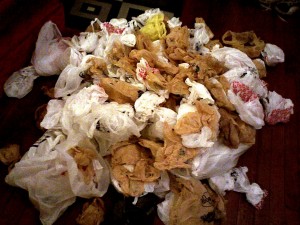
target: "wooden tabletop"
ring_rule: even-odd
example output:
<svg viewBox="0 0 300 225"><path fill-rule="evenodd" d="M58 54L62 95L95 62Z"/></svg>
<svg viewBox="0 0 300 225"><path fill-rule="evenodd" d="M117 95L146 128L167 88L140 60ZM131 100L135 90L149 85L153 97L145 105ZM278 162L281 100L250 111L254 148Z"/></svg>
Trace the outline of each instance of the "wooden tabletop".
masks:
<svg viewBox="0 0 300 225"><path fill-rule="evenodd" d="M300 187L300 170L299 166L300 152L299 111L300 95L300 19L296 16L282 18L272 10L266 10L261 7L253 0L224 0L220 1L214 0L185 0L181 19L186 26L193 27L194 17L203 17L207 24L215 34L215 38L220 38L228 29L236 32L249 31L253 30L264 42L275 44L284 50L285 56L285 62L273 67L267 67L267 76L264 80L268 83L268 90L274 90L286 98L290 98L294 104L294 114L287 124L267 125L257 131L256 142L239 160L238 166L247 166L249 170L247 174L251 182L257 183L264 189L268 191L268 195L265 200L262 209L258 210L248 203L244 194L228 192L225 197L227 201L227 219L221 223L225 225L300 225ZM48 78L38 78L31 93L22 99L17 99L0 96L0 147L10 143L18 143L21 147L21 153L24 154L33 143L44 133L36 127L34 116L36 108L50 100L40 91L42 85L53 86L57 77ZM39 220L39 213L33 206L28 197L28 193L22 189L9 186L4 181L7 172L7 167L1 164L0 169L0 225L36 225L41 224ZM76 224L75 219L81 209L84 199L78 199L57 221L54 225L65 224ZM163 224L156 216L153 223L157 225ZM113 197L108 195L104 198L112 201ZM115 195L114 191L110 190L110 195ZM112 211L107 215L112 216Z"/></svg>

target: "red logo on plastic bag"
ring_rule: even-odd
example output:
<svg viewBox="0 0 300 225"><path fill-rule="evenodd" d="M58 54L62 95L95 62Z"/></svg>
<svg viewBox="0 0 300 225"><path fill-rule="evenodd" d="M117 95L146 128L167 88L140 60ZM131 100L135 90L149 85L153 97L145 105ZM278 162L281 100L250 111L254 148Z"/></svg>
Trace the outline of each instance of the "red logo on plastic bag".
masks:
<svg viewBox="0 0 300 225"><path fill-rule="evenodd" d="M240 82L236 81L235 80L232 84L232 89L235 94L240 96L243 101L246 102L252 101L258 98L258 95L254 92L246 85Z"/></svg>
<svg viewBox="0 0 300 225"><path fill-rule="evenodd" d="M122 34L125 28L119 28L115 27L111 24L108 22L104 22L103 24L109 34L113 33Z"/></svg>
<svg viewBox="0 0 300 225"><path fill-rule="evenodd" d="M139 75L142 79L146 79L147 73L146 69L142 68L138 68L138 77Z"/></svg>
<svg viewBox="0 0 300 225"><path fill-rule="evenodd" d="M290 108L282 109L275 109L269 113L266 117L265 121L269 124L273 125L277 123L281 122L285 123L289 121L291 115L293 110L293 107L288 107Z"/></svg>

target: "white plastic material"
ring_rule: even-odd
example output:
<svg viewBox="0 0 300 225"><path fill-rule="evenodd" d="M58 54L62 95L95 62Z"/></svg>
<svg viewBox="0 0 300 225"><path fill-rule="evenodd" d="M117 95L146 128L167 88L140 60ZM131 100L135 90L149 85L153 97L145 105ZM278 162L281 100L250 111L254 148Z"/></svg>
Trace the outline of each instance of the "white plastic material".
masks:
<svg viewBox="0 0 300 225"><path fill-rule="evenodd" d="M94 51L97 46L99 37L98 38L99 34L94 32L81 32L79 36L74 35L72 38L72 43L77 50L87 52L85 53L90 53Z"/></svg>
<svg viewBox="0 0 300 225"><path fill-rule="evenodd" d="M234 94L232 90L228 90L228 97L231 103L235 106L236 110L239 114L239 116L243 121L252 126L256 129L260 129L265 125L264 118L264 113L262 105L257 97L256 99L246 102L244 102L239 95Z"/></svg>
<svg viewBox="0 0 300 225"><path fill-rule="evenodd" d="M68 178L71 186L72 191L75 195L83 198L102 197L106 192L108 188L110 182L110 178L108 166L102 157L97 151L97 145L85 136L81 134L77 134L73 135L69 135L65 141L56 146L57 151L61 154L66 162L68 174ZM95 153L96 157L92 159L92 167L93 171L91 175L90 180L86 181L83 173L79 169L77 163L73 157L69 154L68 150L76 146L83 148L87 148Z"/></svg>
<svg viewBox="0 0 300 225"><path fill-rule="evenodd" d="M265 82L260 79L258 73L257 75L256 70L252 71L247 68L243 68L238 67L231 69L223 74L224 77L231 83L235 81L241 82L247 86L252 90L261 98L263 98L267 96L268 92L268 90Z"/></svg>
<svg viewBox="0 0 300 225"><path fill-rule="evenodd" d="M123 44L130 47L134 47L136 43L136 36L133 34L123 34L120 39L120 40L122 43Z"/></svg>
<svg viewBox="0 0 300 225"><path fill-rule="evenodd" d="M108 97L103 88L97 85L93 85L84 88L77 93L70 96L66 98L66 101L62 112L60 121L62 126L63 131L67 134L73 132L77 132L79 128L79 125L77 121L81 117L88 114L91 110L93 106L97 105L102 104L106 101Z"/></svg>
<svg viewBox="0 0 300 225"><path fill-rule="evenodd" d="M192 104L196 102L194 101L201 99L205 99L209 101L210 103L214 104L214 102L215 102L210 93L204 85L200 83L193 81L191 81L188 77L185 81L186 84L190 87L189 89L190 93L188 97L187 98L187 103Z"/></svg>
<svg viewBox="0 0 300 225"><path fill-rule="evenodd" d="M23 157L20 162L16 163L15 166L6 177L5 180L8 184L20 187L28 191L30 199L34 205L40 212L40 218L43 225L52 225L61 214L65 211L67 207L75 202L76 197L72 191L70 183L68 179L67 170L67 166L61 154L60 154L54 149L57 144L65 139L64 135L57 131L52 132L46 132L29 150Z"/></svg>
<svg viewBox="0 0 300 225"><path fill-rule="evenodd" d="M280 122L288 122L290 117L290 115L294 113L294 109L293 111L294 106L293 102L289 99L284 98L280 95L274 91L270 91L266 99L263 99L263 103L265 110L265 119L268 123L273 124ZM277 116L272 113L276 112L277 110Z"/></svg>
<svg viewBox="0 0 300 225"><path fill-rule="evenodd" d="M190 44L192 49L198 52L200 52L203 45L208 43L213 36L213 35L208 32L206 28L206 24L204 23L195 23L195 29L190 29L190 33L192 37L190 39Z"/></svg>
<svg viewBox="0 0 300 225"><path fill-rule="evenodd" d="M241 143L237 149L232 149L226 146L219 141L216 141L212 147L206 148L204 153L201 153L193 159L192 164L192 174L195 178L200 179L206 179L215 176L220 175L236 166L239 158L250 146Z"/></svg>
<svg viewBox="0 0 300 225"><path fill-rule="evenodd" d="M48 130L29 150L6 177L5 180L8 184L20 187L28 191L30 200L40 212L40 219L44 225L52 225L60 215L65 211L67 207L75 202L76 195L84 198L99 197L103 196L106 192L110 182L109 171L106 164L100 155L96 151L96 147L85 137L80 135L65 137L60 131ZM96 152L97 157L93 161L93 169L92 178L88 183L84 182L83 174L78 168L76 161L68 152L70 148L76 146L90 149Z"/></svg>
<svg viewBox="0 0 300 225"><path fill-rule="evenodd" d="M13 73L6 81L3 88L5 92L8 97L13 97L21 99L22 98L28 94L32 89L33 88L34 80L39 76L36 72L33 66L28 66Z"/></svg>
<svg viewBox="0 0 300 225"><path fill-rule="evenodd" d="M276 45L268 43L265 46L265 47L261 54L262 54L263 58L265 62L268 66L274 66L280 63L284 62L285 58L285 54L284 54L283 50Z"/></svg>
<svg viewBox="0 0 300 225"><path fill-rule="evenodd" d="M63 100L53 99L49 101L47 105L47 112L40 124L40 126L46 129L48 129L59 128L59 121L61 117L62 110L64 106L64 102ZM56 127L57 125L58 127Z"/></svg>
<svg viewBox="0 0 300 225"><path fill-rule="evenodd" d="M174 196L175 195L171 192L169 192L165 197L164 201L163 201L157 205L157 212L158 216L162 222L166 225L168 225L170 219L169 214L171 206Z"/></svg>
<svg viewBox="0 0 300 225"><path fill-rule="evenodd" d="M36 47L34 53L32 57L31 62L38 74L42 76L58 75L64 68L67 64L63 62L69 61L62 59L63 56L69 58L68 54L63 54L69 47L63 39L59 30L53 22L49 21L44 24L39 33L38 39L36 43Z"/></svg>
<svg viewBox="0 0 300 225"><path fill-rule="evenodd" d="M176 121L177 113L172 110L168 108L162 107L158 107L154 112L154 117L150 120L151 124L146 128L144 135L150 138L164 140L164 125L165 121L169 126L173 127L176 123Z"/></svg>
<svg viewBox="0 0 300 225"><path fill-rule="evenodd" d="M73 65L69 64L61 73L59 76L54 88L54 94L55 98L65 97L66 96L73 93L74 92L79 88L81 83L83 79L84 78L80 77L80 73L82 72L82 69Z"/></svg>
<svg viewBox="0 0 300 225"><path fill-rule="evenodd" d="M212 134L211 128L204 126L199 133L186 134L182 135L181 134L182 142L182 143L185 147L190 148L211 147L212 147L214 143L214 141L210 141Z"/></svg>
<svg viewBox="0 0 300 225"><path fill-rule="evenodd" d="M247 200L254 206L259 209L262 204L262 202L267 193L259 187L259 185L255 183L250 184L249 180L246 174L248 172L248 168L246 167L241 167L239 168L235 168L224 173L224 174L217 176L212 177L209 179L209 183L212 189L213 189L220 194L224 196L226 191L234 191L244 193L246 193Z"/></svg>
<svg viewBox="0 0 300 225"><path fill-rule="evenodd" d="M170 29L173 28L177 27L182 25L182 23L179 18L176 17L172 17L171 19L167 21L167 23Z"/></svg>
<svg viewBox="0 0 300 225"><path fill-rule="evenodd" d="M149 119L154 117L153 113L154 111L161 103L165 102L165 98L161 96L159 96L153 92L149 91L147 91L144 93L135 101L134 106L136 112L135 117L138 121L144 123L148 121Z"/></svg>
<svg viewBox="0 0 300 225"><path fill-rule="evenodd" d="M248 68L246 69L252 68L256 70L256 66L255 65L249 57L243 52L237 49L229 47L223 47L221 48L214 48L211 53L211 55L220 61L224 63L227 68L232 69L237 67Z"/></svg>
<svg viewBox="0 0 300 225"><path fill-rule="evenodd" d="M128 140L130 136L134 135L135 136L140 137L140 129L135 123L133 119L134 113L132 106L128 104L119 104L115 102L105 103L107 104L98 105L94 105L90 113L84 116L78 117L75 120L80 127L80 130L85 133L89 138L94 137L98 142L100 149L101 155L106 155L111 152L107 152L110 146L118 142Z"/></svg>

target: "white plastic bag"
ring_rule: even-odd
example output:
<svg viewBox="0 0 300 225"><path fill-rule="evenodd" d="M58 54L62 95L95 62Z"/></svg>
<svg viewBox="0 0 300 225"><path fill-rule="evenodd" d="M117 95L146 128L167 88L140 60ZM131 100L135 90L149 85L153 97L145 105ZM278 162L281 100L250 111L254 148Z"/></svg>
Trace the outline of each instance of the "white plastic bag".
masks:
<svg viewBox="0 0 300 225"><path fill-rule="evenodd" d="M85 198L102 197L106 192L108 188L110 182L109 169L106 163L98 152L97 149L97 143L88 138L84 135L77 133L78 134L68 136L66 141L63 142L56 146L57 151L62 155L66 163L69 181L71 186L72 192L77 196ZM73 148L73 152L69 151Z"/></svg>
<svg viewBox="0 0 300 225"><path fill-rule="evenodd" d="M242 97L241 99L242 94L238 93L234 93L233 91L229 90L228 91L228 97L231 103L235 106L236 110L239 114L239 116L243 121L252 126L256 129L260 129L265 125L264 120L264 113L262 105L260 102L258 97L252 98L248 100L250 101L245 101Z"/></svg>
<svg viewBox="0 0 300 225"><path fill-rule="evenodd" d="M283 50L276 45L268 43L265 46L265 47L261 54L262 54L264 60L268 66L274 66L280 63L284 62L285 58L285 54L284 54Z"/></svg>
<svg viewBox="0 0 300 225"><path fill-rule="evenodd" d="M38 39L36 43L36 47L32 57L31 62L34 67L39 75L43 76L47 76L59 74L64 68L64 67L68 65L64 63L68 60L61 60L65 52L69 46L64 41L60 32L57 26L53 22L49 21L44 24L39 33Z"/></svg>
<svg viewBox="0 0 300 225"><path fill-rule="evenodd" d="M46 129L50 129L59 128L61 127L59 123L61 116L62 110L64 106L64 102L63 100L53 99L49 101L47 105L47 112L40 124L40 126Z"/></svg>
<svg viewBox="0 0 300 225"><path fill-rule="evenodd" d="M94 137L98 143L100 148L101 155L105 155L109 154L108 150L110 146L118 142L128 140L132 136L140 137L140 128L136 124L134 120L134 111L132 106L128 104L119 104L115 102L112 102L100 105L95 105L89 114L76 118L75 120L80 126L80 130L85 133L89 137Z"/></svg>
<svg viewBox="0 0 300 225"><path fill-rule="evenodd" d="M29 150L10 172L5 179L6 182L11 185L20 187L28 191L30 199L34 205L40 212L40 218L43 225L52 225L56 220L66 209L70 205L74 203L76 198L73 192L72 192L69 180L67 176L67 166L61 154L58 153L55 149L56 145L65 139L65 137L60 131L47 131Z"/></svg>
<svg viewBox="0 0 300 225"><path fill-rule="evenodd" d="M204 153L201 153L193 159L192 164L192 174L195 178L200 179L204 179L219 175L224 173L233 168L237 163L239 158L250 146L241 143L237 149L232 149L225 145L219 141L216 141L212 147L206 148Z"/></svg>
<svg viewBox="0 0 300 225"><path fill-rule="evenodd" d="M171 206L174 196L175 195L171 192L169 192L165 197L164 201L163 201L157 205L157 214L161 221L166 225L168 225L170 219L169 214Z"/></svg>
<svg viewBox="0 0 300 225"><path fill-rule="evenodd" d="M159 96L153 92L149 91L147 91L141 95L135 102L134 104L134 108L136 112L135 117L137 121L144 123L148 121L149 119L154 117L153 113L156 108L162 103L165 102L165 98L161 96Z"/></svg>
<svg viewBox="0 0 300 225"><path fill-rule="evenodd" d="M211 55L215 58L224 63L227 68L232 69L237 67L241 68L252 68L256 69L256 67L255 65L249 57L243 52L237 49L229 47L221 47L223 48L218 48L214 49L211 51Z"/></svg>
<svg viewBox="0 0 300 225"><path fill-rule="evenodd" d="M73 65L69 64L70 65L66 66L59 76L54 88L54 94L55 98L58 98L66 96L73 93L74 92L79 88L81 83L83 79L84 78L80 77L80 73L82 72L82 69Z"/></svg>
<svg viewBox="0 0 300 225"><path fill-rule="evenodd" d="M263 99L263 103L265 110L265 121L269 124L273 125L280 122L288 122L290 118L290 117L294 112L293 107L294 109L294 105L293 103L290 99L286 99L274 91L270 91L268 94L267 98Z"/></svg>
<svg viewBox="0 0 300 225"><path fill-rule="evenodd" d="M150 118L150 124L149 126L145 128L143 135L148 138L164 140L164 134L163 136L164 129L164 125L165 121L170 126L174 126L176 123L177 119L177 113L170 109L165 107L157 107L153 114L154 114L154 116L151 120Z"/></svg>
<svg viewBox="0 0 300 225"><path fill-rule="evenodd" d="M64 132L66 134L74 132L78 132L79 126L78 122L80 121L80 117L87 115L91 111L92 107L97 105L102 104L106 101L108 97L103 88L98 85L90 85L92 86L82 88L79 92L68 97L66 97L66 101L62 112L60 121Z"/></svg>
<svg viewBox="0 0 300 225"><path fill-rule="evenodd" d="M263 98L267 96L268 92L267 86L265 82L259 78L259 75L254 71L247 68L238 68L238 67L230 70L223 74L222 76L226 77L226 79L230 82L228 83L239 82L244 84L248 87L254 92L259 96L257 97Z"/></svg>
<svg viewBox="0 0 300 225"><path fill-rule="evenodd" d="M4 85L4 90L7 96L10 97L15 97L20 99L27 95L32 89L33 88L34 80L39 76L36 72L33 66L28 66L13 73L6 81Z"/></svg>
<svg viewBox="0 0 300 225"><path fill-rule="evenodd" d="M261 189L258 184L254 183L250 184L249 180L246 174L248 172L248 168L246 167L241 167L239 168L234 168L231 170L221 175L212 177L209 179L209 183L212 189L213 189L217 192L222 195L225 195L225 191L230 191L232 190L238 192L245 193L248 201L249 202L254 206L257 208L261 208L262 203L265 196L266 198L267 192Z"/></svg>

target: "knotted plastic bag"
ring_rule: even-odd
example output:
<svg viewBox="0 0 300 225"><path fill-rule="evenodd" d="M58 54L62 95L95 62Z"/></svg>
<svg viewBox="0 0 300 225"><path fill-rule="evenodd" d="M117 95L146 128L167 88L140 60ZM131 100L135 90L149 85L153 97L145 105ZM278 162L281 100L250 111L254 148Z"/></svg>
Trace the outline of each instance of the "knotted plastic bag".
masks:
<svg viewBox="0 0 300 225"><path fill-rule="evenodd" d="M285 58L285 55L282 49L277 46L273 44L267 43L264 49L261 54L262 54L264 60L268 66L274 66L280 63L284 62Z"/></svg>
<svg viewBox="0 0 300 225"><path fill-rule="evenodd" d="M31 62L34 67L39 75L43 76L47 76L59 74L64 68L67 64L65 63L69 60L63 60L64 53L67 49L69 47L63 39L61 34L57 26L53 22L49 21L44 24L39 33L37 42L36 43L36 47L32 57Z"/></svg>
<svg viewBox="0 0 300 225"><path fill-rule="evenodd" d="M166 29L164 22L163 23L164 18L164 14L162 13L158 13L147 20L145 26L140 29L140 32L150 37L151 40L154 41L162 38L165 37L167 32Z"/></svg>
<svg viewBox="0 0 300 225"><path fill-rule="evenodd" d="M65 137L60 131L47 131L28 151L5 178L6 182L11 185L20 187L28 191L29 197L31 201L40 212L40 218L43 225L52 225L57 219L66 209L70 205L74 203L76 198L71 189L71 185L67 176L67 165L62 155L55 150L56 145L65 139Z"/></svg>
<svg viewBox="0 0 300 225"><path fill-rule="evenodd" d="M227 44L242 51L247 54L250 58L254 58L259 57L265 46L265 45L264 41L257 37L255 33L252 31L241 32L237 32L227 31L222 37L222 41L226 44Z"/></svg>
<svg viewBox="0 0 300 225"><path fill-rule="evenodd" d="M294 106L293 102L289 99L286 99L274 91L270 91L268 94L267 98L263 99L263 103L265 110L265 121L269 124L273 125L277 123L283 122L284 123L288 122L290 120L290 116L294 113Z"/></svg>
<svg viewBox="0 0 300 225"><path fill-rule="evenodd" d="M10 97L15 97L20 99L27 95L32 89L33 88L34 80L39 76L33 66L28 66L13 73L6 81L4 85L4 90L7 96Z"/></svg>
<svg viewBox="0 0 300 225"><path fill-rule="evenodd" d="M218 176L212 177L209 179L209 183L212 189L213 189L217 192L222 195L225 195L225 191L230 191L232 190L238 192L245 193L248 201L249 202L254 206L259 209L262 205L264 197L266 197L267 193L266 191L261 189L258 184L254 183L250 184L250 182L246 174L248 172L248 168L246 167L242 167L238 168L234 168L231 170L223 174Z"/></svg>
<svg viewBox="0 0 300 225"><path fill-rule="evenodd" d="M192 164L192 175L198 179L204 179L219 175L224 173L224 171L227 171L233 168L237 164L239 157L251 146L243 144L240 144L238 148L234 149L230 148L219 141L216 141L212 147L206 149L204 153L201 153L193 159Z"/></svg>

